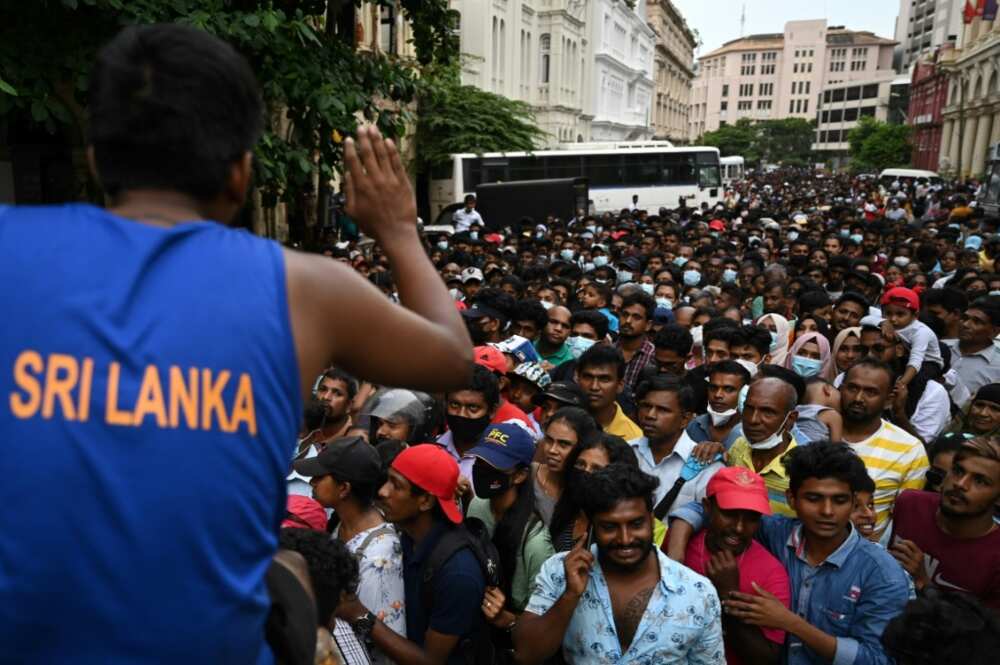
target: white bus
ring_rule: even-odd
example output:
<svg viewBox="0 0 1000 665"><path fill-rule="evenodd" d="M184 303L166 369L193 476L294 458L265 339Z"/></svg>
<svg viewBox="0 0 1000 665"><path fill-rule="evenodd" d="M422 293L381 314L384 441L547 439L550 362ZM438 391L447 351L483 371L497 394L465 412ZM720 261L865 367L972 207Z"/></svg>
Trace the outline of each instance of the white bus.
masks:
<svg viewBox="0 0 1000 665"><path fill-rule="evenodd" d="M639 208L654 212L661 207L676 208L682 196L689 207L696 207L703 203L713 205L719 202L722 184L719 166L719 150L713 147L673 147L664 142L590 144L583 148L527 152L471 154L454 154L450 166L434 172L430 185L430 199L432 220L449 204L462 201L467 194L473 194L479 184L561 178L587 177L591 196L594 212L614 211L632 207L632 196L637 195Z"/></svg>
<svg viewBox="0 0 1000 665"><path fill-rule="evenodd" d="M727 185L735 181L740 180L744 177L745 161L742 156L727 156L720 158L720 165L723 183Z"/></svg>

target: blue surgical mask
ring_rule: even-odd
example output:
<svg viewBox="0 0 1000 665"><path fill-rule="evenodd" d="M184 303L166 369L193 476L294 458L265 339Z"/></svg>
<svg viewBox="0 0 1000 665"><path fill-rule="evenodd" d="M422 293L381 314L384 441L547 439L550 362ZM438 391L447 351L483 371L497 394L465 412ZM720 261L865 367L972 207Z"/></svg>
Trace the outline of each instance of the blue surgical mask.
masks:
<svg viewBox="0 0 1000 665"><path fill-rule="evenodd" d="M701 279L701 273L696 270L685 270L683 274L683 280L686 286L696 286L700 283Z"/></svg>
<svg viewBox="0 0 1000 665"><path fill-rule="evenodd" d="M597 227L593 225L590 225L585 227L586 231L590 232L591 233L596 233L597 231Z"/></svg>
<svg viewBox="0 0 1000 665"><path fill-rule="evenodd" d="M796 231L789 231L787 235L787 237L789 241L793 241L797 239L799 237L799 233Z"/></svg>
<svg viewBox="0 0 1000 665"><path fill-rule="evenodd" d="M819 360L796 355L792 357L791 365L794 371L803 378L808 378L817 375L820 371L823 363Z"/></svg>
<svg viewBox="0 0 1000 665"><path fill-rule="evenodd" d="M447 241L438 241L437 246L440 250L444 251L448 249L449 245Z"/></svg>
<svg viewBox="0 0 1000 665"><path fill-rule="evenodd" d="M652 296L655 288L653 284L643 283L639 285L642 291Z"/></svg>
<svg viewBox="0 0 1000 665"><path fill-rule="evenodd" d="M627 283L632 281L633 277L633 272L622 270L617 272L617 277L618 283L621 284Z"/></svg>
<svg viewBox="0 0 1000 665"><path fill-rule="evenodd" d="M682 267L687 263L688 259L682 256L681 256L674 258L674 264L678 266L678 267Z"/></svg>
<svg viewBox="0 0 1000 665"><path fill-rule="evenodd" d="M574 359L578 359L582 354L596 343L594 340L578 336L571 336L565 341Z"/></svg>
<svg viewBox="0 0 1000 665"><path fill-rule="evenodd" d="M740 414L742 414L744 409L745 400L748 393L749 385L744 385L741 389L738 398L738 402L737 409Z"/></svg>
<svg viewBox="0 0 1000 665"><path fill-rule="evenodd" d="M656 303L658 307L662 307L669 310L672 310L672 301L667 298L659 297L661 298L656 298Z"/></svg>
<svg viewBox="0 0 1000 665"><path fill-rule="evenodd" d="M473 240L478 240L480 234L476 231L471 231L469 234L470 239Z"/></svg>
<svg viewBox="0 0 1000 665"><path fill-rule="evenodd" d="M857 244L858 244L862 243L863 239L863 235L861 234L851 234L850 236L850 240Z"/></svg>
<svg viewBox="0 0 1000 665"><path fill-rule="evenodd" d="M582 268L584 273L588 273L592 271L596 268L595 264L591 262L588 262L583 264Z"/></svg>
<svg viewBox="0 0 1000 665"><path fill-rule="evenodd" d="M848 238L850 236L850 232L849 229L841 229L839 233L840 237L844 238Z"/></svg>
<svg viewBox="0 0 1000 665"><path fill-rule="evenodd" d="M725 283L735 283L737 279L738 275L738 271L728 268L723 271L722 280Z"/></svg>
<svg viewBox="0 0 1000 665"><path fill-rule="evenodd" d="M777 349L778 345L778 334L774 331L770 331L771 340L770 351L773 352Z"/></svg>
<svg viewBox="0 0 1000 665"><path fill-rule="evenodd" d="M593 257L593 263L595 267L602 267L608 265L608 260L607 256L602 255L598 255Z"/></svg>
<svg viewBox="0 0 1000 665"><path fill-rule="evenodd" d="M571 261L574 259L575 253L572 249L563 249L560 253L561 258L567 261Z"/></svg>

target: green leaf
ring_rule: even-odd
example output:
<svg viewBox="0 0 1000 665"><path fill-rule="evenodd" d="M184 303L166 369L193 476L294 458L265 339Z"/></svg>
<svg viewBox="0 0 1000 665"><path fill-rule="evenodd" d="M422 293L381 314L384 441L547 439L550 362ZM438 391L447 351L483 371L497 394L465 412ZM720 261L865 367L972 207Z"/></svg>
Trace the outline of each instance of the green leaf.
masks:
<svg viewBox="0 0 1000 665"><path fill-rule="evenodd" d="M49 119L49 113L44 103L38 100L34 100L31 105L31 115L35 121L41 123Z"/></svg>
<svg viewBox="0 0 1000 665"><path fill-rule="evenodd" d="M11 85L5 81L0 77L0 92L4 93L11 96L18 96L17 90Z"/></svg>
<svg viewBox="0 0 1000 665"><path fill-rule="evenodd" d="M255 28L259 26L261 22L261 20L259 16L255 14L248 14L243 18L243 22L248 26Z"/></svg>

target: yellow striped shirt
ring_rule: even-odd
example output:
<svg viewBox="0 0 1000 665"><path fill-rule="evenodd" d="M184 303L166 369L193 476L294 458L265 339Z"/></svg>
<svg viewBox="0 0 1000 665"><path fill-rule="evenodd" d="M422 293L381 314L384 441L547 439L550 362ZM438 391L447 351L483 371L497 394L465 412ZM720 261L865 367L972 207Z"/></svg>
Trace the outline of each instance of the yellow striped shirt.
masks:
<svg viewBox="0 0 1000 665"><path fill-rule="evenodd" d="M751 454L752 450L746 437L740 436L733 444L728 453L728 465L746 468L762 476L768 491L770 505L774 514L791 517L795 517L796 513L787 503L786 492L789 487L790 481L782 462L783 458L798 445L793 436L785 451L776 457L758 472L754 467Z"/></svg>
<svg viewBox="0 0 1000 665"><path fill-rule="evenodd" d="M876 532L881 534L889 524L896 498L903 491L909 489L923 489L929 464L924 445L915 437L884 419L879 430L863 441L847 443L866 465L869 475L875 483L874 503L877 515Z"/></svg>

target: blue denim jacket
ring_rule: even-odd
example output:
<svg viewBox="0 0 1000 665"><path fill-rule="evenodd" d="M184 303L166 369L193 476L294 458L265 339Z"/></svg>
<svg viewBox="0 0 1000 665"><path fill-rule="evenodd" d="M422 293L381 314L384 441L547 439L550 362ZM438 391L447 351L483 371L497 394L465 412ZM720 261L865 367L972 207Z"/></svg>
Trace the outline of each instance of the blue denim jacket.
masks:
<svg viewBox="0 0 1000 665"><path fill-rule="evenodd" d="M800 520L780 516L765 516L755 537L785 566L789 574L792 597L791 609L815 627L835 637L837 644L833 665L892 665L893 661L884 651L880 639L889 620L901 613L910 596L907 576L898 562L881 547L861 537L853 527L845 542L821 564L814 567L806 560ZM789 665L827 665L827 661L804 645L799 638L789 633L786 639L783 662ZM691 503L672 515L688 521L698 530L704 522L702 507Z"/></svg>

